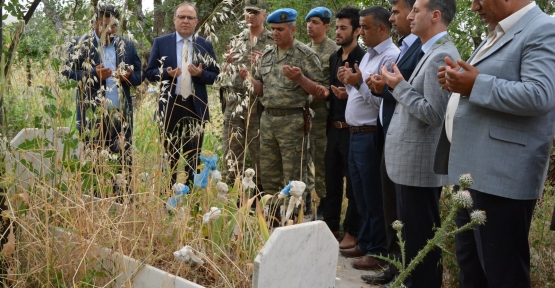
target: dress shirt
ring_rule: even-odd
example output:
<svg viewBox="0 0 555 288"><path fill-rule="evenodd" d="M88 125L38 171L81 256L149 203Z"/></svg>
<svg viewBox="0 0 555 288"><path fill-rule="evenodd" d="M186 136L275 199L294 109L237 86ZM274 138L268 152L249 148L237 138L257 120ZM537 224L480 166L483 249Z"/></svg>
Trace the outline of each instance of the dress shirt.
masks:
<svg viewBox="0 0 555 288"><path fill-rule="evenodd" d="M95 37L97 42L101 46L102 50L101 56L104 69L105 68L109 68L113 71L116 71L116 50L113 39L108 46L102 45L98 36L95 31ZM106 92L105 97L112 102L107 105L119 108L120 106L118 94L118 89L116 79L111 76L106 80L106 85L105 90Z"/></svg>
<svg viewBox="0 0 555 288"><path fill-rule="evenodd" d="M397 59L395 62L398 63L402 58L406 52L418 38L417 36L413 34L409 34L408 36L402 38L400 50L401 50ZM379 115L380 119L380 123L384 123L383 120L383 101L382 99L380 106Z"/></svg>
<svg viewBox="0 0 555 288"><path fill-rule="evenodd" d="M181 81L184 75L183 74L184 73L188 74L190 79L190 75L188 72L187 67L182 67L182 62L184 53L187 55L188 59L187 58L188 63L192 63L193 47L192 43L193 39L192 35L187 38L187 46L184 51L184 38L180 36L176 31L176 47L177 65L182 69L182 77L177 77L176 84L177 85L176 92L177 95L181 95L182 93L180 90ZM183 96L188 96L187 94Z"/></svg>
<svg viewBox="0 0 555 288"><path fill-rule="evenodd" d="M400 49L401 51L397 60L397 62L402 58L408 49L408 48L412 46L412 44L419 38L416 36L417 35L411 34L402 39L402 43Z"/></svg>
<svg viewBox="0 0 555 288"><path fill-rule="evenodd" d="M399 54L400 50L393 42L390 37L375 47L367 49L367 52L360 63L359 68L362 73L362 84L358 90L351 85L346 84L346 90L349 95L345 115L347 123L352 126L361 126L370 125L375 126L377 123L381 98L374 96L365 82L364 79L368 78L370 74L378 74L383 65L391 69L391 63L395 61Z"/></svg>
<svg viewBox="0 0 555 288"><path fill-rule="evenodd" d="M535 2L531 2L531 3L522 8L499 22L495 29L489 33L485 43L475 55L470 62L471 65L478 61L492 47L505 35L506 31L508 31L529 11L536 6ZM452 142L453 123L453 119L457 109L461 95L458 93L452 93L447 106L445 120L445 127L447 139Z"/></svg>

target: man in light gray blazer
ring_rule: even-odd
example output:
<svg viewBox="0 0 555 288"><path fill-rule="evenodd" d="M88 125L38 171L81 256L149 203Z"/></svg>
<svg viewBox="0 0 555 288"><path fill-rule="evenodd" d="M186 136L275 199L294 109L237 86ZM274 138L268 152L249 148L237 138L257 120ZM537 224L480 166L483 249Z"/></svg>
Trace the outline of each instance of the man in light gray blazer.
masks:
<svg viewBox="0 0 555 288"><path fill-rule="evenodd" d="M528 238L531 220L536 200L541 197L554 133L555 107L555 19L545 14L530 0L506 0L502 1L474 1L471 9L480 15L491 31L487 38L470 58L469 63L446 61L447 66L440 69L438 76L443 88L454 92L450 99L443 133L437 148L435 171L448 174L451 181L456 183L460 174L471 173L474 183L469 190L474 200L473 208L459 212L456 224L461 225L469 221L469 213L475 209L484 210L487 214L486 224L456 236L457 256L460 267L461 287L530 287L530 256Z"/></svg>
<svg viewBox="0 0 555 288"><path fill-rule="evenodd" d="M447 176L437 175L433 172L433 164L435 148L441 132L448 99L448 94L437 81L438 68L443 64L446 57L456 59L460 56L446 31L456 12L456 0L417 0L407 18L411 23L411 32L422 40L422 57L408 81L405 80L397 65L393 65L394 73L382 68L382 74L388 85L393 89L392 95L398 101L385 140L385 159L387 172L392 181L396 183L398 212L400 219L404 224L403 231L407 260L411 261L434 234L433 227L440 227L439 202L442 186L448 184ZM415 269L405 283L406 287L424 287L428 288L441 287L442 280L441 249L435 248Z"/></svg>

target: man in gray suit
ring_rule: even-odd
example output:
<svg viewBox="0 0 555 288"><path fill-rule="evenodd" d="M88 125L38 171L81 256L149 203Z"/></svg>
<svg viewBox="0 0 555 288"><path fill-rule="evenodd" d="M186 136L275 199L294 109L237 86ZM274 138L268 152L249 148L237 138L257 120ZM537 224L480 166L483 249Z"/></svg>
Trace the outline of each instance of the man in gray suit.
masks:
<svg viewBox="0 0 555 288"><path fill-rule="evenodd" d="M456 183L460 174L471 173L474 183L469 190L475 202L471 209L461 211L457 216L457 224L461 225L469 221L469 213L476 208L487 212L487 224L456 236L457 256L461 271L460 278L461 287L530 287L530 257L528 235L536 199L541 197L554 133L555 107L555 19L545 14L530 0L475 1L471 9L478 13L491 30L487 38L470 58L468 62L446 60L447 66L440 69L438 76L443 88L453 92L448 105L444 129L437 148L435 171L448 174L451 181Z"/></svg>
<svg viewBox="0 0 555 288"><path fill-rule="evenodd" d="M444 62L446 57L456 59L460 56L446 31L456 12L456 0L417 0L407 18L411 23L411 32L422 40L421 58L408 81L405 80L397 65L393 64L393 73L382 67L382 74L386 82L392 90L393 97L398 101L385 139L385 159L387 172L392 181L396 184L399 219L404 223L403 236L406 241L406 256L408 261L412 260L420 249L434 236L433 227L440 227L439 199L443 185L449 184L447 176L437 175L433 172L434 153L441 131L448 99L448 91L442 90L436 78L438 69ZM408 287L440 288L442 281L441 249L435 248L415 269L404 284Z"/></svg>

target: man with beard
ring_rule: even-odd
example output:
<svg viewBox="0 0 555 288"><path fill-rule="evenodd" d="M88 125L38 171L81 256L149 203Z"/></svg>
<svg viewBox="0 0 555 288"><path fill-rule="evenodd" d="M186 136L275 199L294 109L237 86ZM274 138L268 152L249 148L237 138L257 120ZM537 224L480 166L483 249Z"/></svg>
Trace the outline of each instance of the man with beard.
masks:
<svg viewBox="0 0 555 288"><path fill-rule="evenodd" d="M382 7L374 6L359 12L362 39L367 48L367 52L360 63L360 70L358 65L354 64L355 73L347 64L338 70L338 79L346 85L346 90L349 95L345 114L350 133L350 145L348 162L355 200L360 217L360 225L358 237L358 245L350 249L341 249L340 253L346 257L363 257L352 263L353 268L362 270L379 269L385 264L372 256L385 254L386 250L385 224L383 216L383 209L380 174L381 151L376 147L377 127L377 120L381 99L373 95L364 80L372 74L378 73L381 67L388 67L398 56L399 50L394 44L390 36L391 24L389 20L390 14L388 10Z"/></svg>
<svg viewBox="0 0 555 288"><path fill-rule="evenodd" d="M312 220L323 220L322 209L326 198L325 181L325 172L324 153L326 146L326 129L328 113L327 105L325 100L320 98L314 98L310 106L314 113L312 119L310 137L308 171L307 177L308 181L307 186L307 214L311 214L311 191L314 189L320 200L317 210L316 217ZM315 51L319 58L322 65L324 79L324 83L329 83L330 73L329 59L331 54L337 51L338 47L335 42L326 36L326 34L330 26L330 22L332 15L331 11L325 7L316 7L309 12L304 20L307 22L307 32L312 41L306 45Z"/></svg>
<svg viewBox="0 0 555 288"><path fill-rule="evenodd" d="M344 67L347 62L350 68L359 63L365 55L365 51L359 46L357 41L360 34L359 9L352 7L347 7L337 11L335 28L336 34L336 42L341 48L335 53L331 54L329 61L330 73L330 79L329 83L333 93L328 97L329 103L329 113L327 131L327 143L325 153L326 202L323 207L324 220L334 235L339 238L340 229L341 211L343 198L344 178L346 179L346 196L348 200L348 204L343 224L344 235L339 245L341 249L355 248L359 227L359 218L353 193L348 166L348 161L350 137L349 127L345 119L345 113L348 95L343 83L338 79L337 74L340 67Z"/></svg>

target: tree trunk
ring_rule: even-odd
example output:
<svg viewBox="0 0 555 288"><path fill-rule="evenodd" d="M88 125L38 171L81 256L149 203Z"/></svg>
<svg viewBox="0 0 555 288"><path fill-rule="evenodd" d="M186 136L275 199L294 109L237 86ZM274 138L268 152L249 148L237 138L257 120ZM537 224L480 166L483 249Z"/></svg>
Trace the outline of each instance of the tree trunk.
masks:
<svg viewBox="0 0 555 288"><path fill-rule="evenodd" d="M27 79L27 83L28 87L31 87L32 85L32 74L31 67L32 69L32 64L31 60L30 55L27 55L26 70Z"/></svg>
<svg viewBox="0 0 555 288"><path fill-rule="evenodd" d="M43 10L45 14L49 16L58 32L58 34L61 33L62 27L63 27L61 18L60 17L58 12L57 12L55 3L51 0L43 0L44 8Z"/></svg>
<svg viewBox="0 0 555 288"><path fill-rule="evenodd" d="M153 32L153 37L156 37L160 36L164 33L163 29L164 27L165 17L164 13L161 8L162 8L162 0L153 0L154 10Z"/></svg>

